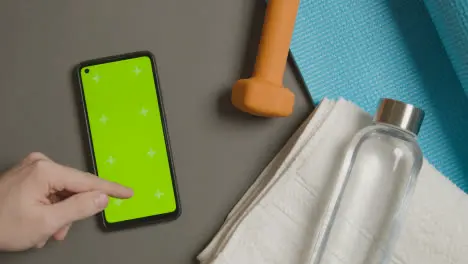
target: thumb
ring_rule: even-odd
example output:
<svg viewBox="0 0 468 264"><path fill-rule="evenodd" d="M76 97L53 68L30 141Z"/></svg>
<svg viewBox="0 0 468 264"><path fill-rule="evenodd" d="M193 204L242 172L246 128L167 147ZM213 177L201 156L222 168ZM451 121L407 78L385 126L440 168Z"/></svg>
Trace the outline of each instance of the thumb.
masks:
<svg viewBox="0 0 468 264"><path fill-rule="evenodd" d="M106 194L95 191L90 192L85 192L76 194L58 203L51 205L52 209L51 215L54 219L54 223L61 227L62 227L76 221L85 219L94 215L100 212L106 208L109 200Z"/></svg>

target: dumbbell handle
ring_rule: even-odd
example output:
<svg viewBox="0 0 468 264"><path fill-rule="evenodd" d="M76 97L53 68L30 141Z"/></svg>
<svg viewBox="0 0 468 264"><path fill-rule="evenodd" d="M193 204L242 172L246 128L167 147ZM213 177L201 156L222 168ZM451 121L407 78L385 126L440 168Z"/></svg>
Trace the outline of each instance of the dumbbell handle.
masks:
<svg viewBox="0 0 468 264"><path fill-rule="evenodd" d="M282 86L285 69L291 40L293 34L296 17L300 2L300 0L268 0L267 7L262 32L262 36L260 42L255 66L253 76L266 80L277 85Z"/></svg>

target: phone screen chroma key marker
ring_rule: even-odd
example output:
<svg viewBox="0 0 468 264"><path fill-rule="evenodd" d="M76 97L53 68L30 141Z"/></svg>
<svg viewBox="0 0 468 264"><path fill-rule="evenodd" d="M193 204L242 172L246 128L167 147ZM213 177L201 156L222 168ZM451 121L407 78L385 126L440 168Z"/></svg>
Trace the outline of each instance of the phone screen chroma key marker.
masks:
<svg viewBox="0 0 468 264"><path fill-rule="evenodd" d="M133 189L135 195L129 199L122 199L110 198L108 207L102 212L103 224L107 228L128 226L167 219L173 219L179 216L180 210L173 166L166 126L165 117L154 58L150 52L138 52L88 61L78 65L78 75L94 171L100 178L119 183Z"/></svg>

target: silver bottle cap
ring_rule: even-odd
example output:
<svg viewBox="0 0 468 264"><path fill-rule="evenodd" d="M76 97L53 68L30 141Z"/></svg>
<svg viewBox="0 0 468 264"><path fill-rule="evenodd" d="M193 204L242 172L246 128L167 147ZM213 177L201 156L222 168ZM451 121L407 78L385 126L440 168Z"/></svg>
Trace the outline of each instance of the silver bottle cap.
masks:
<svg viewBox="0 0 468 264"><path fill-rule="evenodd" d="M388 124L392 125L416 135L418 134L424 118L424 111L412 105L408 104L395 100L387 98L383 98L380 102L379 106L374 118L375 122Z"/></svg>

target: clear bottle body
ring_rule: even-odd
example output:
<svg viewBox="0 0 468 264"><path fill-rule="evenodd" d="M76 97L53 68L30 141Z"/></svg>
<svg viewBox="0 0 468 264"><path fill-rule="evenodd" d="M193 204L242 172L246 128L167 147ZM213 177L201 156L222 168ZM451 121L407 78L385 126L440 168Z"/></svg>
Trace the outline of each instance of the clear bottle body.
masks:
<svg viewBox="0 0 468 264"><path fill-rule="evenodd" d="M421 168L423 160L421 151L413 134L385 124L376 124L362 130L354 137L347 152L326 208L316 233L309 263L316 264L330 264L335 263L358 264L379 264L388 262L400 232L401 223L404 219L410 199L414 190L417 177Z"/></svg>

